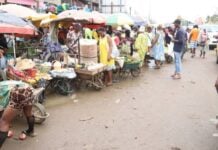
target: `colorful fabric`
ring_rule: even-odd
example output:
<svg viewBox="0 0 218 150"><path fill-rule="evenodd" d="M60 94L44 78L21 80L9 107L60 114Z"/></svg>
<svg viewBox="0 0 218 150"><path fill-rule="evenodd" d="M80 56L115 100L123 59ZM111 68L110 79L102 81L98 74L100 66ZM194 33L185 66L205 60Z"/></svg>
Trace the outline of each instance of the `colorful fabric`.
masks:
<svg viewBox="0 0 218 150"><path fill-rule="evenodd" d="M12 89L10 93L10 98L9 107L20 110L24 109L22 108L26 106L31 106L33 102L33 92L31 88L29 87L16 87Z"/></svg>
<svg viewBox="0 0 218 150"><path fill-rule="evenodd" d="M92 39L93 34L91 29L87 28L85 28L85 39Z"/></svg>
<svg viewBox="0 0 218 150"><path fill-rule="evenodd" d="M145 55L148 51L149 41L148 37L143 33L140 33L137 37L135 43L135 47L137 51L139 54L141 61L144 61Z"/></svg>
<svg viewBox="0 0 218 150"><path fill-rule="evenodd" d="M93 35L92 35L94 39L98 41L99 39L98 35L96 31L93 31Z"/></svg>
<svg viewBox="0 0 218 150"><path fill-rule="evenodd" d="M197 47L197 41L191 41L190 44L190 48L192 49L196 49Z"/></svg>
<svg viewBox="0 0 218 150"><path fill-rule="evenodd" d="M197 28L193 28L191 31L190 35L191 37L191 41L197 41L198 39L199 34L199 30Z"/></svg>
<svg viewBox="0 0 218 150"><path fill-rule="evenodd" d="M80 33L76 33L73 31L69 31L67 35L67 45L71 52L72 51L74 53L78 53L78 38L81 36Z"/></svg>
<svg viewBox="0 0 218 150"><path fill-rule="evenodd" d="M118 36L114 36L116 37L113 37L113 39L117 47L120 43L120 40Z"/></svg>
<svg viewBox="0 0 218 150"><path fill-rule="evenodd" d="M100 38L99 41L100 57L100 63L105 64L103 65L107 65L108 69L108 71L114 69L115 65L115 63L114 59L110 59L110 61L108 61L109 47L107 34L104 38Z"/></svg>
<svg viewBox="0 0 218 150"><path fill-rule="evenodd" d="M153 56L155 59L156 60L163 61L165 60L164 51L164 38L163 33L159 32L158 33L157 31L156 36L158 36L158 39L155 45L153 46L152 51Z"/></svg>

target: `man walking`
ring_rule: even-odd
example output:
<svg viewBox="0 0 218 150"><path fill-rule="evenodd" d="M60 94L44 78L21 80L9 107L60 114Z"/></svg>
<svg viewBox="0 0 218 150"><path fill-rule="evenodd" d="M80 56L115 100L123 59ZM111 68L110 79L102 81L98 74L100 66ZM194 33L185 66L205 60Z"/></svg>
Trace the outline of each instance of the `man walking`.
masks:
<svg viewBox="0 0 218 150"><path fill-rule="evenodd" d="M196 49L197 47L197 43L199 35L199 32L198 25L194 25L193 29L192 29L190 34L189 41L191 49L192 56L190 57L194 58L195 56Z"/></svg>
<svg viewBox="0 0 218 150"><path fill-rule="evenodd" d="M181 20L178 19L174 21L175 28L176 30L173 41L174 42L174 46L173 48L175 59L174 57L175 61L175 72L171 77L174 79L181 79L181 58L182 52L184 48L185 40L185 32L181 27Z"/></svg>

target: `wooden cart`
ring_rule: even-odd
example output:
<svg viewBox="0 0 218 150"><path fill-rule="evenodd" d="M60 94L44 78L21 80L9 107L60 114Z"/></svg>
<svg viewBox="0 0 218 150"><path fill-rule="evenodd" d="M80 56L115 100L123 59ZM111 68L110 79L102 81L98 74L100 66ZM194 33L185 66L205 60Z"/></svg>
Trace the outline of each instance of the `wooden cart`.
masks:
<svg viewBox="0 0 218 150"><path fill-rule="evenodd" d="M105 66L101 66L103 67L94 70L80 69L75 69L76 74L77 72L77 77L76 84L79 89L84 83L87 86L85 87L94 88L96 90L101 90L104 86L103 81L102 83L103 75L103 71L105 70Z"/></svg>

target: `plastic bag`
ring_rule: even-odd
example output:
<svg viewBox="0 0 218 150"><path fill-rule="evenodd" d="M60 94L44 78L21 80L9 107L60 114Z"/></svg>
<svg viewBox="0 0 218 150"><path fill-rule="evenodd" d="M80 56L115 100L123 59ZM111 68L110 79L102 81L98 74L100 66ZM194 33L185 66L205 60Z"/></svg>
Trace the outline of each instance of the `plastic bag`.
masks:
<svg viewBox="0 0 218 150"><path fill-rule="evenodd" d="M112 42L113 46L111 56L112 58L116 58L120 56L120 53L113 39Z"/></svg>

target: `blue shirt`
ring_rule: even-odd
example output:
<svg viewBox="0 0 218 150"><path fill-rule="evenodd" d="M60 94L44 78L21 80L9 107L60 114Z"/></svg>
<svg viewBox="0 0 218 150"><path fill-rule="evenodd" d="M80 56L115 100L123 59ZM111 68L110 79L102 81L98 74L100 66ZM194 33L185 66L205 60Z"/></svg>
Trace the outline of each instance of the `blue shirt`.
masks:
<svg viewBox="0 0 218 150"><path fill-rule="evenodd" d="M6 68L7 68L7 60L4 56L0 58L0 70L2 70Z"/></svg>
<svg viewBox="0 0 218 150"><path fill-rule="evenodd" d="M176 33L175 36L175 38L176 42L175 40L173 49L175 52L179 52L179 53L183 51L185 44L185 31L181 28L179 28Z"/></svg>

